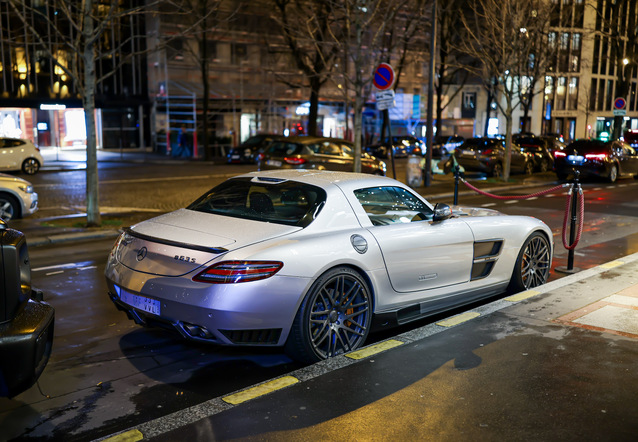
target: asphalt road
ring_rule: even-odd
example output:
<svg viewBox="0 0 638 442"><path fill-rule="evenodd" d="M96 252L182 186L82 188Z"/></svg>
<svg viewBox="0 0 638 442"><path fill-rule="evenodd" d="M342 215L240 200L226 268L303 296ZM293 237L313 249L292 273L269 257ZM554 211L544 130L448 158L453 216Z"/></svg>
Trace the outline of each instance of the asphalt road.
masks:
<svg viewBox="0 0 638 442"><path fill-rule="evenodd" d="M112 240L31 249L34 285L42 289L46 298L56 309L56 326L54 350L50 363L36 386L14 399L0 399L0 439L91 440L286 373L300 367L278 350L242 350L203 346L187 343L168 332L140 328L113 307L107 298L103 275L105 262ZM101 170L100 200L103 210L119 213L155 214L182 207L206 190L227 177L253 169L249 166L214 166L195 164L178 165L123 166ZM637 204L634 200L638 180L623 180L617 184L589 183L584 185L586 210L584 233L576 252L576 265L586 268L638 251ZM40 195L42 208L35 216L39 219L82 213L84 197L84 171L66 171L40 174L31 179ZM494 208L506 213L532 215L543 219L553 230L556 244L555 265L564 265L568 254L560 244L566 197L561 191L535 199L505 201L479 196L464 196L459 203ZM524 194L554 185L549 178L548 182L510 192ZM414 328L440 318L432 318L409 326ZM562 277L554 271L551 278ZM20 229L20 220L13 226Z"/></svg>

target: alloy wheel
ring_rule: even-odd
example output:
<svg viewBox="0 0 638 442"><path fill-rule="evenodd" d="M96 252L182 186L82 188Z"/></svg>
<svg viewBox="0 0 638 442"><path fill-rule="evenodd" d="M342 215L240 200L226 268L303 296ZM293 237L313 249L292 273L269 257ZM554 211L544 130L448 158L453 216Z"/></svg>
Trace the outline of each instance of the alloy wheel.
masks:
<svg viewBox="0 0 638 442"><path fill-rule="evenodd" d="M521 280L525 289L533 288L545 283L549 276L550 256L550 248L546 238L540 234L532 237L525 247L522 255L521 272Z"/></svg>
<svg viewBox="0 0 638 442"><path fill-rule="evenodd" d="M364 282L354 273L346 272L340 272L329 278L313 292L309 302L310 310L307 318L308 336L314 352L322 359L332 357L355 349L361 346L367 337L371 314L371 308L370 293Z"/></svg>

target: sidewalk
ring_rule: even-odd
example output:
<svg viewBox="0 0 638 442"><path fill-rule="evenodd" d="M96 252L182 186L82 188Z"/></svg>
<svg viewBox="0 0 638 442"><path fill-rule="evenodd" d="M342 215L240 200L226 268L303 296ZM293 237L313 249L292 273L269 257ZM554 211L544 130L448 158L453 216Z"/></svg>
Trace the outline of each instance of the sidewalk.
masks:
<svg viewBox="0 0 638 442"><path fill-rule="evenodd" d="M459 441L533 440L537 441L634 440L638 431L638 379L635 375L638 350L638 253L468 311L458 316L432 323L353 353L309 366L275 379L146 423L118 434L112 440L143 440L162 441L187 440L426 440Z"/></svg>

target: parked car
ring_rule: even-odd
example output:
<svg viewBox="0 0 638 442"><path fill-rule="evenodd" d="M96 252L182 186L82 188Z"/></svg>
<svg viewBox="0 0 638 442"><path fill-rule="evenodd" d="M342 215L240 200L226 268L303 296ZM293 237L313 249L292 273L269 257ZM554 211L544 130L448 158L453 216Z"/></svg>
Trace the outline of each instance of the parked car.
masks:
<svg viewBox="0 0 638 442"><path fill-rule="evenodd" d="M547 147L549 151L553 156L556 151L560 151L565 149L566 145L562 136L558 135L542 135L537 138L543 139L547 143Z"/></svg>
<svg viewBox="0 0 638 442"><path fill-rule="evenodd" d="M493 138L469 138L461 146L456 149L454 156L459 165L463 167L465 171L479 172L483 172L495 177L501 177L503 173L505 161L505 149L503 140ZM518 149L512 147L511 154L511 158L510 169L511 173L518 173L532 174L534 169L533 162L529 154ZM452 156L443 167L446 172L452 169L453 159Z"/></svg>
<svg viewBox="0 0 638 442"><path fill-rule="evenodd" d="M592 139L586 139L575 141L567 146L565 150L555 152L555 169L558 179L564 180L577 169L582 177L599 177L614 183L618 177L625 177L638 176L638 151L625 142L619 140L606 142Z"/></svg>
<svg viewBox="0 0 638 442"><path fill-rule="evenodd" d="M398 325L507 291L518 292L547 282L552 258L552 232L543 222L531 217L505 215L491 209L433 205L403 183L389 178L356 173L298 170L280 170L245 174L222 182L187 207L137 224L123 231L107 259L105 272L110 300L140 325L172 327L185 338L197 342L231 346L283 346L291 357L307 363L327 358L362 347L373 325Z"/></svg>
<svg viewBox="0 0 638 442"><path fill-rule="evenodd" d="M7 221L14 218L20 218L32 214L38 210L38 194L35 192L31 183L21 178L5 174L0 173L0 219Z"/></svg>
<svg viewBox="0 0 638 442"><path fill-rule="evenodd" d="M258 154L262 152L272 141L286 138L282 135L272 134L259 134L251 137L239 145L231 149L227 156L227 162L230 164L252 164L256 163Z"/></svg>
<svg viewBox="0 0 638 442"><path fill-rule="evenodd" d="M54 332L54 309L42 300L42 292L32 288L28 250L25 236L19 231L9 228L5 222L0 219L0 293L0 397L13 397L30 388L37 380L43 371L51 354Z"/></svg>
<svg viewBox="0 0 638 442"><path fill-rule="evenodd" d="M438 158L445 157L455 151L455 149L461 145L465 139L464 137L456 135L438 135L434 137L432 154L434 158Z"/></svg>
<svg viewBox="0 0 638 442"><path fill-rule="evenodd" d="M310 169L344 171L353 171L354 163L354 146L349 142L345 140L334 138L296 136L274 141L258 158L258 164L259 170L285 169ZM386 164L382 161L363 152L361 156L361 172L385 176L386 170Z"/></svg>
<svg viewBox="0 0 638 442"><path fill-rule="evenodd" d="M632 147L636 149L638 149L638 130L629 130L624 133L623 140L624 141Z"/></svg>
<svg viewBox="0 0 638 442"><path fill-rule="evenodd" d="M519 149L529 154L533 162L534 170L540 172L546 172L553 168L554 159L552 154L549 149L549 140L540 137L532 136L519 136L514 139L514 146Z"/></svg>
<svg viewBox="0 0 638 442"><path fill-rule="evenodd" d="M28 175L33 175L37 173L44 162L39 149L31 141L24 139L0 137L0 171L21 171Z"/></svg>
<svg viewBox="0 0 638 442"><path fill-rule="evenodd" d="M402 136L392 136L392 146L394 153L394 158L404 158L410 155L424 155L427 149L424 142L413 136L406 135ZM390 157L390 142L388 137L382 143L375 145L369 146L365 148L366 152L378 158L386 159Z"/></svg>

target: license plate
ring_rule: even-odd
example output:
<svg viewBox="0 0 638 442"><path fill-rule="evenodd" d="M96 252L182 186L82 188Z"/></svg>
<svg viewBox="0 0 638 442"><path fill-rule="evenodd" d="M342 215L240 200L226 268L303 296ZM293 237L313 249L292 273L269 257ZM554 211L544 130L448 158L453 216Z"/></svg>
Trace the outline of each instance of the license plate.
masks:
<svg viewBox="0 0 638 442"><path fill-rule="evenodd" d="M233 155L232 154L231 159L240 159L240 155Z"/></svg>
<svg viewBox="0 0 638 442"><path fill-rule="evenodd" d="M584 157L579 155L578 156L572 155L568 155L567 157L568 161L572 164L582 164L584 161Z"/></svg>
<svg viewBox="0 0 638 442"><path fill-rule="evenodd" d="M474 152L470 150L460 150L460 155L470 156L474 156Z"/></svg>
<svg viewBox="0 0 638 442"><path fill-rule="evenodd" d="M267 165L275 167L281 167L282 163L281 161L271 160L267 160L266 163Z"/></svg>
<svg viewBox="0 0 638 442"><path fill-rule="evenodd" d="M145 297L133 294L121 289L120 292L120 297L121 301L133 307L155 315L160 315L160 301Z"/></svg>

